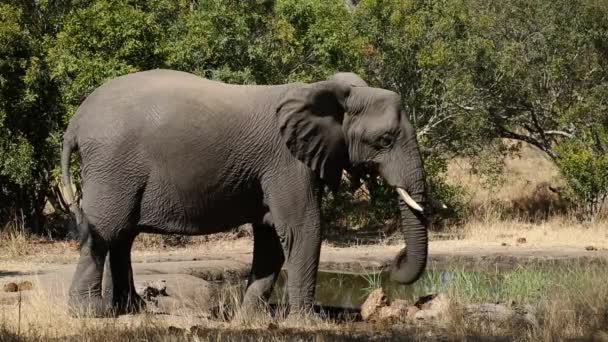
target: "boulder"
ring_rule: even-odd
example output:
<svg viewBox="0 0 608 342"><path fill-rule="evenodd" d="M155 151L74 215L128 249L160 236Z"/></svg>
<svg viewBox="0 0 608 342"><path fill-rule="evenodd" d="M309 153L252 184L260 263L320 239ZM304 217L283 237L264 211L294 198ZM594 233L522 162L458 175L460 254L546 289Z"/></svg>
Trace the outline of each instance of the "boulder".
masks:
<svg viewBox="0 0 608 342"><path fill-rule="evenodd" d="M144 300L148 301L152 301L157 297L164 296L168 296L167 291L167 285L166 280L162 279L158 280L146 281L136 284L136 291Z"/></svg>
<svg viewBox="0 0 608 342"><path fill-rule="evenodd" d="M513 319L516 313L512 308L506 306L501 304L484 303L482 304L471 304L466 306L465 310L471 319L482 319L500 323L509 321Z"/></svg>
<svg viewBox="0 0 608 342"><path fill-rule="evenodd" d="M437 294L421 297L415 305L420 310L413 315L416 320L426 320L437 319L441 318L446 314L449 309L450 303L449 299L445 293Z"/></svg>
<svg viewBox="0 0 608 342"><path fill-rule="evenodd" d="M481 304L471 304L466 306L465 311L470 319L485 320L483 321L501 324L507 323L509 324L522 325L534 327L538 327L538 321L536 317L536 311L534 307L530 305L526 305L520 306L500 304L490 303L485 303Z"/></svg>
<svg viewBox="0 0 608 342"><path fill-rule="evenodd" d="M152 312L156 312L176 315L181 316L188 316L205 317L210 316L213 306L213 304L217 302L217 298L219 286L193 276L184 274L164 274L160 275L142 275L137 278L141 281L136 283L136 291L148 304L147 309Z"/></svg>
<svg viewBox="0 0 608 342"><path fill-rule="evenodd" d="M3 288L4 292L18 292L18 286L17 284L13 282L9 282L9 283L4 284Z"/></svg>
<svg viewBox="0 0 608 342"><path fill-rule="evenodd" d="M407 309L406 314L406 318L409 320L413 320L415 319L415 315L421 310L418 307L414 306L409 306Z"/></svg>
<svg viewBox="0 0 608 342"><path fill-rule="evenodd" d="M381 308L388 306L388 300L383 290L380 288L372 291L365 301L361 307L361 315L363 320L367 321L378 317L379 312Z"/></svg>
<svg viewBox="0 0 608 342"><path fill-rule="evenodd" d="M4 284L3 288L4 292L16 292L32 290L33 288L33 284L29 281L22 281L18 283L18 284L14 282L11 282Z"/></svg>
<svg viewBox="0 0 608 342"><path fill-rule="evenodd" d="M406 319L409 307L407 304L401 303L402 301L398 302L393 302L390 306L380 307L378 314L378 320L402 320Z"/></svg>

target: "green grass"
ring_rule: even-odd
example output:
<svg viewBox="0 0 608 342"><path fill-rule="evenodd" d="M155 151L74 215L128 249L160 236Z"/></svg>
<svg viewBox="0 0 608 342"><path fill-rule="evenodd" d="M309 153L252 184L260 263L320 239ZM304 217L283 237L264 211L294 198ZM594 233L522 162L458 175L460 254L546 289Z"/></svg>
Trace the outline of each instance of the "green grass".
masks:
<svg viewBox="0 0 608 342"><path fill-rule="evenodd" d="M593 263L571 262L566 264L550 265L535 265L517 266L509 270L491 269L470 271L460 266L447 267L448 271L430 268L417 283L408 287L396 286L387 282L384 277L382 281L391 297L402 298L412 300L429 293L448 292L464 303L499 302L514 301L520 303L537 303L556 293L564 293L573 294L587 292L589 288L605 282L608 278L608 265L604 263Z"/></svg>

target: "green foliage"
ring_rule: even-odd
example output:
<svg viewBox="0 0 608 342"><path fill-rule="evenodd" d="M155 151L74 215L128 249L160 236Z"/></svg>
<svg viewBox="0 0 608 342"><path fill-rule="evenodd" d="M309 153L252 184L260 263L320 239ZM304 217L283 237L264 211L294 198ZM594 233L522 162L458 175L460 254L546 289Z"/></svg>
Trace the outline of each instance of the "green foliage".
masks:
<svg viewBox="0 0 608 342"><path fill-rule="evenodd" d="M608 197L608 151L602 150L596 150L592 148L593 143L587 143L579 141L572 141L560 145L558 149L559 161L559 167L574 192L574 194L582 205L583 213L586 217L592 217L597 213L601 206ZM606 135L604 135L604 141L606 141Z"/></svg>
<svg viewBox="0 0 608 342"><path fill-rule="evenodd" d="M419 141L441 159L455 155L472 157L474 171L487 178L489 186L500 184L501 158L514 151L506 144L504 138L531 144L543 151L559 165L560 155L560 144L576 138L588 150L596 139L583 138L590 126L606 125L606 93L608 17L608 4L604 1L539 1L509 0L491 3L479 0L396 1L386 0L363 1L355 13L357 30L370 41L364 65L376 85L395 90L400 93L418 130ZM579 163L585 173L592 173L597 166ZM562 170L570 184L574 184L573 172ZM581 193L581 188L574 185L573 189L584 200L592 199Z"/></svg>
<svg viewBox="0 0 608 342"><path fill-rule="evenodd" d="M354 180L347 180L343 179L339 190L324 196L322 203L322 212L326 226L334 228L345 229L354 229L369 228L376 229L381 228L387 224L393 222L399 224L398 218L399 213L396 192L390 187L386 186L381 178L368 176L363 181L365 185L361 187L353 185Z"/></svg>
<svg viewBox="0 0 608 342"><path fill-rule="evenodd" d="M156 50L156 45L160 35L160 29L154 20L154 16L127 2L107 0L109 1L91 1L89 5L72 9L62 21L62 28L50 45L48 53L48 60L52 70L52 76L61 86L62 101L67 107L65 122L69 120L78 105L98 86L110 78L137 71L158 67L161 61Z"/></svg>
<svg viewBox="0 0 608 342"><path fill-rule="evenodd" d="M135 71L159 68L183 70L213 79L246 84L267 84L320 80L337 71L358 71L370 84L399 92L416 129L424 154L430 188L434 197L455 208L460 201L461 188L447 186L445 176L448 161L457 156L470 157L475 171L492 186L500 185L501 159L520 145L505 142L505 138L535 145L555 161L580 200L593 207L604 198L606 161L608 43L608 4L605 0L506 1L458 0L363 0L351 11L342 0L266 0L230 1L110 0L22 1L6 0L0 6L0 216L5 220L11 212L23 211L32 223L40 216L45 200L55 197L58 155L62 132L78 105L91 91L110 78ZM396 215L395 194L379 180L371 177L366 183L368 194L361 196L345 189L324 199L324 209L328 216L349 226L382 224Z"/></svg>
<svg viewBox="0 0 608 342"><path fill-rule="evenodd" d="M58 120L59 112L55 101L57 90L48 75L48 70L44 60L42 40L33 34L33 20L18 6L7 4L0 4L0 217L4 217L21 211L21 218L29 218L31 208L39 208L44 199L43 193L50 188L48 173L57 162L56 150L52 148L53 134L58 132L60 126ZM29 221L30 226L36 223Z"/></svg>

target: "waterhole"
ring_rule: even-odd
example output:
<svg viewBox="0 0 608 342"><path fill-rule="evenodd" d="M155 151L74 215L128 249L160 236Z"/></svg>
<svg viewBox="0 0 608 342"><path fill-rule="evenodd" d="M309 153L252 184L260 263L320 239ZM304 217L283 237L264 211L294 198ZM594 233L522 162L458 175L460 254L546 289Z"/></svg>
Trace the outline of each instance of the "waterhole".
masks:
<svg viewBox="0 0 608 342"><path fill-rule="evenodd" d="M564 286L572 286L587 279L597 277L603 279L608 278L608 265L606 260L541 260L519 264L515 263L507 267L499 267L490 263L484 263L474 266L456 263L429 266L421 278L413 284L403 285L391 281L389 272L346 273L322 271L318 272L315 301L317 305L356 309L361 306L371 291L381 287L389 299L403 299L413 303L423 296L443 292L447 292L467 302L500 302L515 301L521 303L535 302ZM272 303L280 304L288 302L286 287L287 272L281 272L271 299Z"/></svg>

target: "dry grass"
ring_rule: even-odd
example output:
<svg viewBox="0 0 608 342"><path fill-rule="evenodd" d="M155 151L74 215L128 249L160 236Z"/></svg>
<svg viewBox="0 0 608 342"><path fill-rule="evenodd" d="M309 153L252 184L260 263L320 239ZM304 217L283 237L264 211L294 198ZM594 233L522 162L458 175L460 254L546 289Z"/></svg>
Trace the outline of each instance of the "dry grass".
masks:
<svg viewBox="0 0 608 342"><path fill-rule="evenodd" d="M242 299L242 287L228 286L215 299L220 309L215 315L218 318L209 318L210 312L194 312L190 310L169 315L147 313L136 315L100 319L90 318L74 318L68 315L64 297L49 294L35 284L35 290L25 293L23 299L12 305L0 305L0 341L25 341L29 340L44 341L55 339L59 340L100 341L115 340L118 335L122 341L163 340L233 340L231 336L241 340L246 337L251 337L268 335L273 340L291 340L282 336L287 331L287 337L296 333L323 332L329 335L341 331L341 327L334 322L313 315L294 318L279 312L274 319L267 311L261 310L245 317L236 309Z"/></svg>
<svg viewBox="0 0 608 342"><path fill-rule="evenodd" d="M106 319L73 318L68 315L63 296L51 295L35 285L33 291L23 293L29 297L13 305L0 305L0 341L46 341L51 339L77 341L100 341L115 340L118 335L121 341L193 340L252 341L262 340L281 341L299 340L312 341L356 340L427 340L431 337L447 340L484 340L490 338L503 338L507 340L534 341L552 341L568 339L587 339L608 334L602 330L608 323L608 289L605 285L606 270L599 265L587 268L583 263L562 269L547 269L540 274L534 269L520 269L509 275L511 283L502 285L506 295L518 297L523 301L540 296L533 304L537 308L538 327L524 326L480 320L471 320L463 308L469 303L487 300L486 283L477 284L464 276L453 278L452 287L448 290L451 300L450 307L441 321L406 324L397 322L387 323L345 322L333 321L321 316L286 317L284 308L279 308L279 314L272 318L267 311L260 310L249 316L242 316L237 309L242 299L242 286L228 286L213 300L217 302L219 309L211 319L208 312L186 311L172 315L154 314L150 313ZM534 287L541 285L546 290L533 296Z"/></svg>
<svg viewBox="0 0 608 342"><path fill-rule="evenodd" d="M506 243L510 245L516 244L518 238L525 238L525 245L531 247L582 247L593 246L597 248L608 248L608 221L599 220L595 222L581 222L575 219L564 216L556 216L543 221L532 223L524 219L499 220L491 216L486 216L468 222L455 230L463 236L463 240L459 241L464 244L480 245L487 242Z"/></svg>
<svg viewBox="0 0 608 342"><path fill-rule="evenodd" d="M542 153L531 147L523 147L519 155L506 158L505 163L504 174L501 178L501 182L496 187L489 187L479 175L473 173L470 165L466 159L454 159L449 166L447 176L449 183L462 185L466 190L473 205L481 205L498 201L510 202L532 194L536 188L544 183L549 183L556 187L564 187L563 182L556 167Z"/></svg>

